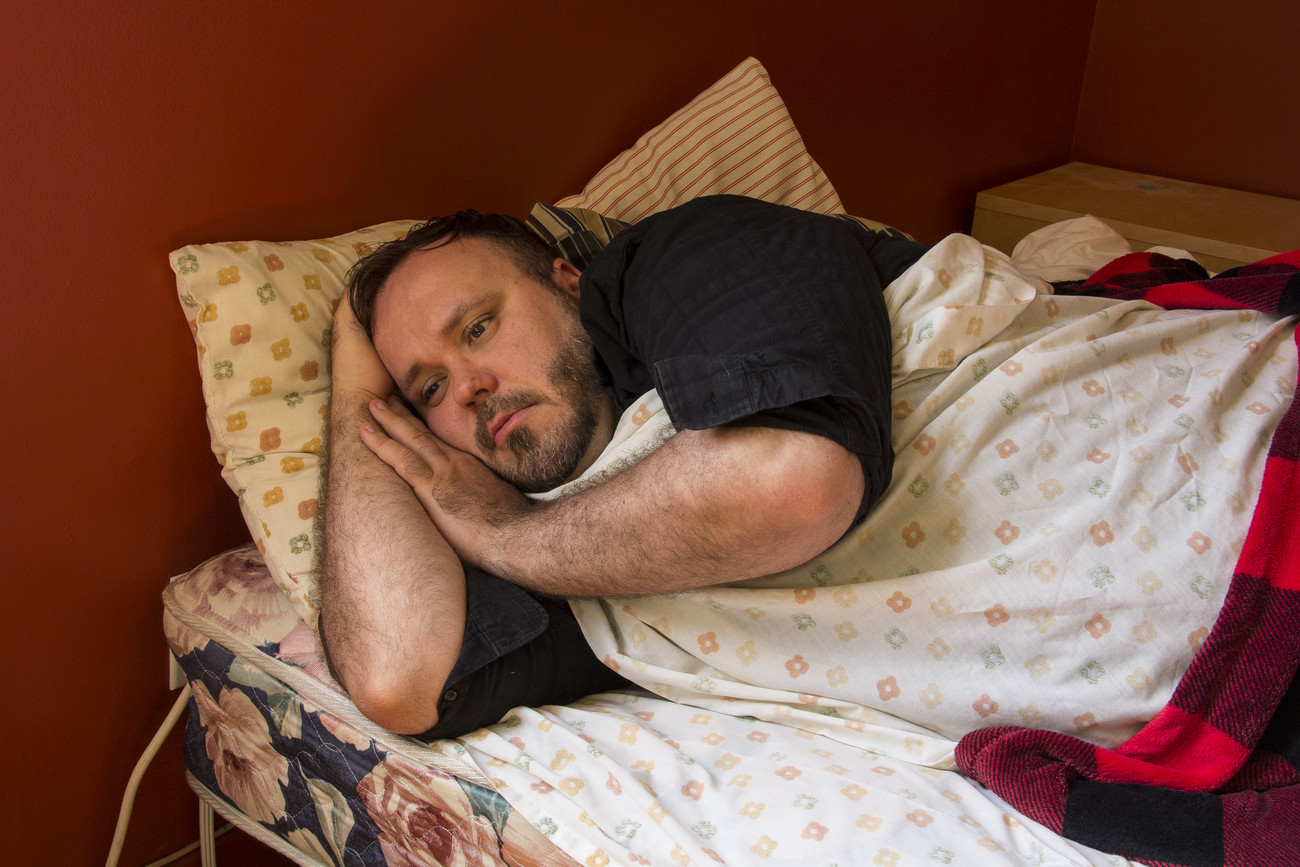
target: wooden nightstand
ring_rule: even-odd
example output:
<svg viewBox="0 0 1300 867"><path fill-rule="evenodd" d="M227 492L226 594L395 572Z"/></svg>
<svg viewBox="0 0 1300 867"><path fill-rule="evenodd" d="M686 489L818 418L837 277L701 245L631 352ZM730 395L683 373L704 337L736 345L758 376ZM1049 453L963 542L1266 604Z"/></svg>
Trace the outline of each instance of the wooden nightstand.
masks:
<svg viewBox="0 0 1300 867"><path fill-rule="evenodd" d="M1064 166L978 193L972 234L982 242L1009 253L1024 235L1049 223L1090 214L1112 226L1139 251L1158 244L1189 250L1207 269L1215 272L1300 247L1300 201L1232 190L1079 163Z"/></svg>

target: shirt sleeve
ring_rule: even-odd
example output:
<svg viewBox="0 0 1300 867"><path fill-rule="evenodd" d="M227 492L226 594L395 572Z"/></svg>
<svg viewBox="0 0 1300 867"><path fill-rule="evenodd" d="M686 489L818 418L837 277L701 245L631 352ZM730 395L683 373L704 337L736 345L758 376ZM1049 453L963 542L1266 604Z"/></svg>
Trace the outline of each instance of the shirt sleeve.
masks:
<svg viewBox="0 0 1300 867"><path fill-rule="evenodd" d="M889 402L890 327L881 289L924 252L925 246L836 219L742 197L706 197L650 217L619 234L583 274L580 298L581 319L592 339L598 374L621 408L652 387L658 389L673 422L692 430L734 422L803 430L833 439L860 457L867 478L862 513L886 489L892 467Z"/></svg>

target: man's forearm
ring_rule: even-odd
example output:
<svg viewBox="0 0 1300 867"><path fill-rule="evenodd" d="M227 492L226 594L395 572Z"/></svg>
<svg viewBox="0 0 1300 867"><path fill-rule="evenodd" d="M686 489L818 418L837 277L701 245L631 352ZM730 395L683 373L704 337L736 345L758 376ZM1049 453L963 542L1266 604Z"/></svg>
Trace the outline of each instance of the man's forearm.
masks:
<svg viewBox="0 0 1300 867"><path fill-rule="evenodd" d="M539 505L487 532L490 537L479 553L485 568L531 590L562 596L632 595L698 588L774 573L806 562L834 543L849 527L863 494L862 470L856 457L831 441L813 435L763 428L722 428L706 431L683 431L637 465L606 482L570 497Z"/></svg>
<svg viewBox="0 0 1300 867"><path fill-rule="evenodd" d="M363 714L392 730L411 734L428 729L437 721L436 705L446 678L457 658L463 634L465 605L464 575L459 560L437 531L409 487L359 440L359 426L372 420L364 406L369 394L352 395L335 390L331 407L321 569L321 620L332 666Z"/></svg>

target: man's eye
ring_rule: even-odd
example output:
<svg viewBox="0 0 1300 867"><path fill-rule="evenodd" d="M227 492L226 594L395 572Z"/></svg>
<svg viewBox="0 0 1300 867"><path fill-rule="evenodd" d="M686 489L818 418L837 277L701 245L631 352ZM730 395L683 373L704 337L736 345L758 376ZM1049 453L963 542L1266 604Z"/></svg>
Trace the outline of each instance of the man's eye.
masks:
<svg viewBox="0 0 1300 867"><path fill-rule="evenodd" d="M433 380L423 389L420 395L422 403L427 405L433 402L436 398L441 389L442 380Z"/></svg>
<svg viewBox="0 0 1300 867"><path fill-rule="evenodd" d="M486 332L491 318L485 318L477 321L470 325L466 332L469 340L479 340Z"/></svg>

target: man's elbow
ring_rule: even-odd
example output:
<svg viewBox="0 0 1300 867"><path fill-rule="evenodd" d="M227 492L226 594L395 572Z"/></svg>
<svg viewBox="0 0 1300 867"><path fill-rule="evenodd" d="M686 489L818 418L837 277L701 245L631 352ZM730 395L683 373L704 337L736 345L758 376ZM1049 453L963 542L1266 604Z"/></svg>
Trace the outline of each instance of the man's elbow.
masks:
<svg viewBox="0 0 1300 867"><path fill-rule="evenodd" d="M332 676L347 693L359 711L377 725L398 734L418 734L433 728L439 720L437 706L449 668L438 660L408 660L406 665L398 665L359 650L347 642L327 641L324 625L328 618L322 616L320 634L326 662ZM343 644L343 649L334 645Z"/></svg>
<svg viewBox="0 0 1300 867"><path fill-rule="evenodd" d="M857 456L829 440L819 440L811 454L802 454L778 462L769 478L765 493L773 520L788 528L789 536L801 539L810 559L835 543L851 526L861 504L865 482L863 471Z"/></svg>
<svg viewBox="0 0 1300 867"><path fill-rule="evenodd" d="M413 684L396 682L390 679L370 678L347 691L360 712L373 722L387 730L399 734L415 735L427 731L436 725L439 719L437 704L441 691L441 683L437 690L424 690L413 688Z"/></svg>

